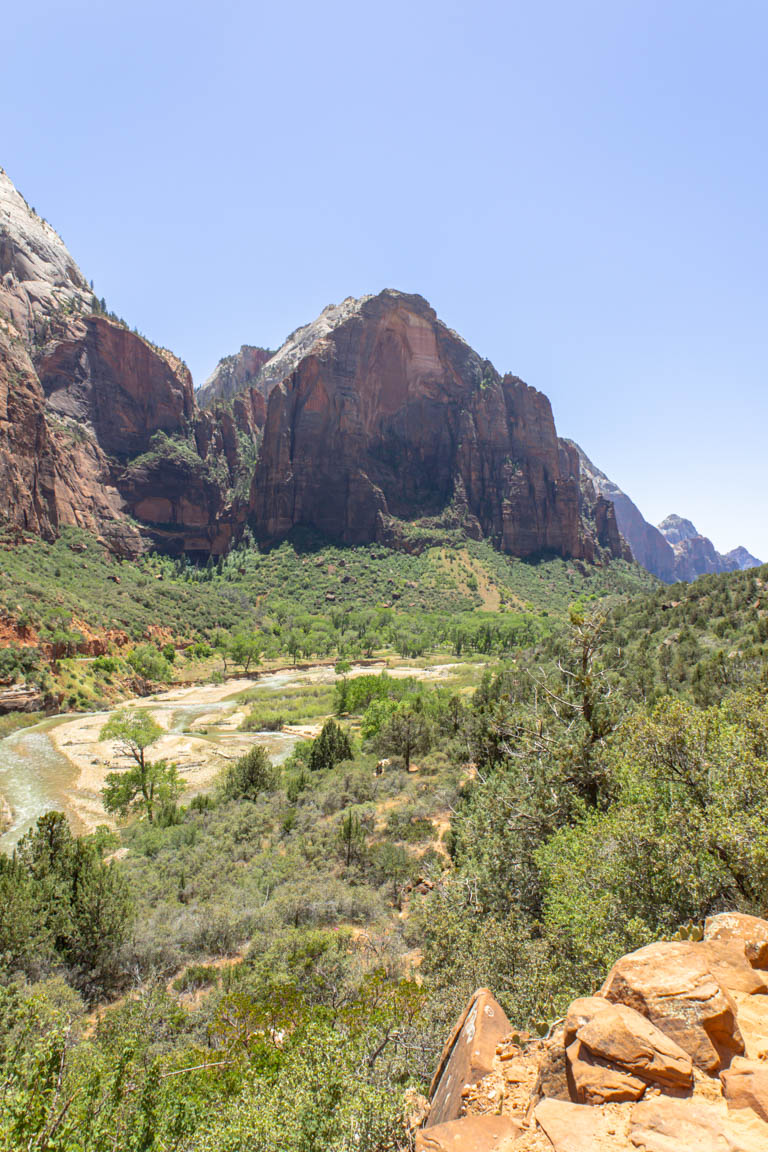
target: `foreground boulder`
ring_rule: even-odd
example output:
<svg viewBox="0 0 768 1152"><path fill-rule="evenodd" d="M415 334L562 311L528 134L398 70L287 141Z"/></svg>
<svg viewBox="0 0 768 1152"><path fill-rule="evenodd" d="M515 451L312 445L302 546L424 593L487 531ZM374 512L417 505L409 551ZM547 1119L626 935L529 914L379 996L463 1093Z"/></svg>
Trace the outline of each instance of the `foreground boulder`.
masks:
<svg viewBox="0 0 768 1152"><path fill-rule="evenodd" d="M538 1104L535 1110L535 1120L543 1130L555 1152L617 1152L631 1149L631 1145L622 1137L615 1116L606 1110L557 1100L545 1099ZM684 1152L677 1149L673 1152Z"/></svg>
<svg viewBox="0 0 768 1152"><path fill-rule="evenodd" d="M753 916L740 913L723 913L706 919L703 939L741 948L751 966L756 969L768 970L768 922Z"/></svg>
<svg viewBox="0 0 768 1152"><path fill-rule="evenodd" d="M692 1059L683 1049L647 1019L628 1006L608 1004L578 1028L574 1043L567 1049L580 1099L590 1103L616 1099L639 1099L648 1084L654 1084L667 1089L682 1091L689 1090L693 1083ZM624 1080L619 1094L606 1094L599 1085L606 1082L597 1070L607 1067L616 1070ZM577 1056L581 1065L578 1069L575 1061ZM578 1053L571 1051L578 1046Z"/></svg>
<svg viewBox="0 0 768 1152"><path fill-rule="evenodd" d="M681 1152L689 1150L697 1152L764 1152L768 1146L768 1126L751 1113L730 1116L718 1105L700 1100L684 1100L662 1096L641 1102L633 1109L630 1125L630 1137L632 1144L646 1152Z"/></svg>
<svg viewBox="0 0 768 1152"><path fill-rule="evenodd" d="M601 995L612 1002L627 1005L646 1017L688 1054L697 1067L713 1075L729 1064L734 1056L744 1053L744 1042L738 1026L734 1001L713 974L713 957L707 945L690 942L660 942L645 947L624 957L615 964L602 989Z"/></svg>
<svg viewBox="0 0 768 1152"><path fill-rule="evenodd" d="M427 1127L440 1125L460 1117L462 1102L462 1089L476 1083L492 1071L497 1046L510 1030L510 1024L503 1010L488 989L480 988L472 997L456 1026L444 1049L430 1088L430 1111Z"/></svg>
<svg viewBox="0 0 768 1152"><path fill-rule="evenodd" d="M522 1152L768 1152L768 1000L763 948L768 939L768 922L734 914L724 914L707 922L707 940L658 942L623 957L612 968L599 995L575 999L544 1041L506 1031L507 1021L486 989L475 994L454 1030L435 1077L429 1121L416 1137L416 1152L491 1152L509 1148Z"/></svg>
<svg viewBox="0 0 768 1152"><path fill-rule="evenodd" d="M751 1109L763 1121L768 1122L768 1067L763 1061L755 1061L737 1057L728 1069L721 1073L723 1093L730 1109Z"/></svg>
<svg viewBox="0 0 768 1152"><path fill-rule="evenodd" d="M471 1116L441 1124L417 1133L415 1143L416 1152L509 1152L520 1135L520 1128L506 1116Z"/></svg>
<svg viewBox="0 0 768 1152"><path fill-rule="evenodd" d="M646 1087L646 1081L620 1067L616 1067L597 1059L581 1041L577 1040L566 1049L569 1073L573 1084L573 1092L576 1100L580 1103L595 1105L604 1104L610 1101L633 1101L641 1099Z"/></svg>

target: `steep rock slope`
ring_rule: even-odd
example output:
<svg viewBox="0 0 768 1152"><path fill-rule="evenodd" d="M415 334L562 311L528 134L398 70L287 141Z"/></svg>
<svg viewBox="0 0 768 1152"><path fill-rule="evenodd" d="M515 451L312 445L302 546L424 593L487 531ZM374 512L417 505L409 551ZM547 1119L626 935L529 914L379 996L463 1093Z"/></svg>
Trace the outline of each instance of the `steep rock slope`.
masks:
<svg viewBox="0 0 768 1152"><path fill-rule="evenodd" d="M627 494L592 463L580 447L571 441L567 441L579 455L582 471L591 481L597 492L613 504L619 529L637 562L665 582L690 581L702 575L760 566L760 562L743 547L724 555L717 552L711 540L701 535L690 521L676 515L668 516L657 528L648 522Z"/></svg>
<svg viewBox="0 0 768 1152"><path fill-rule="evenodd" d="M314 324L298 330L261 372L271 386L262 448L252 488L251 505L253 528L267 541L281 538L297 525L307 525L349 544L389 536L393 520L440 515L453 501L470 531L488 536L502 550L521 557L548 552L591 560L604 548L618 555L622 548L610 507L598 496L589 508L583 498L578 456L557 437L548 399L513 376L502 377L457 335L442 324L424 298L389 290L326 309Z"/></svg>
<svg viewBox="0 0 768 1152"><path fill-rule="evenodd" d="M579 454L581 467L599 493L613 504L619 529L629 546L636 561L659 578L669 583L675 580L675 555L672 547L659 530L646 521L630 497L593 464L580 447L573 442L568 441Z"/></svg>
<svg viewBox="0 0 768 1152"><path fill-rule="evenodd" d="M235 449L226 455L227 432L216 417L197 413L189 370L173 354L155 347L114 318L106 316L58 234L29 207L5 173L0 171L0 474L6 499L1 513L8 524L52 538L62 525L77 525L98 534L117 552L135 556L151 541L173 550L224 551L231 543L236 521L231 491L240 465L238 435L228 437ZM241 403L236 416L238 430L251 441L264 414Z"/></svg>
<svg viewBox="0 0 768 1152"><path fill-rule="evenodd" d="M302 524L343 542L406 540L405 521L445 516L517 557L551 554L590 561L606 555L627 555L610 501L596 492L573 447L558 439L548 399L513 376L502 376L438 319L424 298L391 291L327 307L315 321L296 330L276 354L248 345L216 369L205 410L196 406L189 372L178 358L148 342L102 308L57 233L30 208L4 173L0 175L0 472L8 497L1 513L7 524L53 537L63 525L76 524L101 536L116 551L134 556L150 543L172 552L220 553L229 549L248 517L261 540L277 540Z"/></svg>
<svg viewBox="0 0 768 1152"><path fill-rule="evenodd" d="M273 351L255 346L243 345L238 353L222 358L212 373L196 393L196 400L201 409L213 406L217 400L227 401L246 391L252 391L266 400L269 392L269 386L259 384L260 373L264 366L274 355Z"/></svg>

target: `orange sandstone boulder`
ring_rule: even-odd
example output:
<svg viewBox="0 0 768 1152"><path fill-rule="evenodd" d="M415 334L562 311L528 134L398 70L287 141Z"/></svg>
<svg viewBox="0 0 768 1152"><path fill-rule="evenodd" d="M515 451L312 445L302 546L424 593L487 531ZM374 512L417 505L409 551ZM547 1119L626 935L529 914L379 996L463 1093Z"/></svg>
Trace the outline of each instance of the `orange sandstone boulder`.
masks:
<svg viewBox="0 0 768 1152"><path fill-rule="evenodd" d="M461 1119L447 1122L416 1133L415 1148L416 1152L509 1152L520 1134L520 1128L507 1116L468 1116Z"/></svg>
<svg viewBox="0 0 768 1152"><path fill-rule="evenodd" d="M704 936L705 941L715 941L742 948L751 966L756 969L768 970L768 921L749 915L738 913L723 913L707 919L705 923Z"/></svg>
<svg viewBox="0 0 768 1152"><path fill-rule="evenodd" d="M599 1013L611 1007L611 1002L603 997L593 996L578 998L572 1001L567 1010L564 1027L564 1035L566 1048L573 1043L580 1029L589 1022Z"/></svg>
<svg viewBox="0 0 768 1152"><path fill-rule="evenodd" d="M659 1096L642 1101L633 1108L630 1124L630 1137L633 1144L645 1152L764 1152L768 1146L768 1126L751 1113L728 1114L722 1106L697 1099L680 1099L667 1096Z"/></svg>
<svg viewBox="0 0 768 1152"><path fill-rule="evenodd" d="M476 1083L492 1071L497 1046L510 1030L510 1024L504 1012L488 989L481 988L474 994L458 1022L444 1049L430 1088L430 1114L426 1127L432 1127L460 1117L463 1087Z"/></svg>
<svg viewBox="0 0 768 1152"><path fill-rule="evenodd" d="M706 942L699 946L708 949L710 957L710 969L720 985L729 992L741 992L751 995L768 993L768 975L753 968L746 956L744 947L739 943L714 939Z"/></svg>
<svg viewBox="0 0 768 1152"><path fill-rule="evenodd" d="M691 1089L693 1082L693 1071L691 1058L679 1045L646 1018L628 1006L608 1004L604 1011L598 1013L578 1029L577 1040L590 1053L592 1058L616 1066L627 1074L637 1077L644 1083L652 1083L673 1090Z"/></svg>
<svg viewBox="0 0 768 1152"><path fill-rule="evenodd" d="M755 1061L737 1057L728 1069L722 1072L720 1078L722 1083L724 1096L730 1109L751 1109L764 1121L768 1122L768 1065L761 1061Z"/></svg>
<svg viewBox="0 0 768 1152"><path fill-rule="evenodd" d="M551 1099L544 1099L536 1106L534 1117L548 1138L555 1152L623 1152L632 1148L623 1135L615 1116L606 1109L597 1108ZM673 1152L684 1152L681 1147Z"/></svg>
<svg viewBox="0 0 768 1152"><path fill-rule="evenodd" d="M689 1055L695 1065L711 1075L729 1064L733 1056L744 1053L744 1042L738 1026L734 1001L712 973L712 953L706 944L687 942L658 942L626 955L613 966L600 994L612 1002L627 1005L645 1016Z"/></svg>
<svg viewBox="0 0 768 1152"><path fill-rule="evenodd" d="M572 1078L576 1100L581 1104L598 1105L613 1101L635 1101L641 1098L647 1085L643 1079L624 1070L596 1059L586 1046L577 1038L567 1049L567 1056L570 1074Z"/></svg>

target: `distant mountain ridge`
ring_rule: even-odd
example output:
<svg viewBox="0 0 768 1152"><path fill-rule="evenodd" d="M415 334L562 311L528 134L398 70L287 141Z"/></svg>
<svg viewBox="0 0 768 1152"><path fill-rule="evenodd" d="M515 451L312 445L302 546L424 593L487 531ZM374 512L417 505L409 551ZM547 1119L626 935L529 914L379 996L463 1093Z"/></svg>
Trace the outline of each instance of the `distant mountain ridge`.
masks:
<svg viewBox="0 0 768 1152"><path fill-rule="evenodd" d="M617 529L613 506L582 476L577 453L558 438L548 399L512 375L503 376L441 321L423 297L391 290L329 306L315 320L295 330L276 353L249 344L221 362L196 399L189 370L174 354L153 345L105 310L55 231L35 214L4 172L0 172L0 481L5 498L1 514L5 527L54 539L62 526L75 525L93 532L113 551L133 557L151 546L172 554L222 555L250 529L259 540L277 542L297 528L309 528L343 543L377 541L416 547L408 523L426 517L461 529L516 557L554 555L589 562L630 555Z"/></svg>
<svg viewBox="0 0 768 1152"><path fill-rule="evenodd" d="M673 517L658 529L648 524L632 501L571 442L558 437L549 399L514 375L502 375L438 317L424 297L391 289L327 306L315 320L296 329L276 352L248 343L222 361L195 395L188 367L171 352L155 346L104 309L57 233L31 208L0 169L0 482L5 498L0 515L7 526L53 539L66 524L91 530L114 552L134 557L151 546L172 554L222 555L249 530L262 542L278 542L297 528L309 528L342 543L381 541L403 547L418 546L409 524L416 521L460 529L522 559L550 555L590 562L631 557L665 581L758 563L744 548L722 558L692 524Z"/></svg>
<svg viewBox="0 0 768 1152"><path fill-rule="evenodd" d="M670 515L656 527L650 524L627 494L594 465L579 446L571 442L579 454L582 468L600 494L613 503L620 532L628 544L636 561L662 580L669 583L681 580L690 581L702 575L759 567L763 563L742 546L724 554L718 553L711 540L700 534L691 521L674 514Z"/></svg>

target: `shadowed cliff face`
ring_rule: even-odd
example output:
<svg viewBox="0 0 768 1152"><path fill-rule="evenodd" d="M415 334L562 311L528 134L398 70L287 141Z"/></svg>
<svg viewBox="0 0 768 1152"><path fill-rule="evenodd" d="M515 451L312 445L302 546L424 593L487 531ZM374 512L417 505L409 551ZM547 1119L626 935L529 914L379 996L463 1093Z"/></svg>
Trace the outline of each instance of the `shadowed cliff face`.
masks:
<svg viewBox="0 0 768 1152"><path fill-rule="evenodd" d="M101 316L92 316L71 325L67 338L59 341L38 359L37 368L50 412L90 424L100 445L107 452L124 458L145 451L154 432L174 433L185 430L194 412L191 375L185 365L169 353L157 350L129 330Z"/></svg>
<svg viewBox="0 0 768 1152"><path fill-rule="evenodd" d="M297 525L309 526L343 542L354 543L386 537L388 517L410 519L439 513L454 500L465 502L468 527L491 538L503 550L522 557L547 552L592 559L598 543L597 528L583 518L577 454L562 451L547 398L511 375L503 378L442 323L423 298L387 291L377 296L343 303L313 341L300 329L303 354L287 377L270 394L262 448L252 488L251 505L253 527L264 540L280 539ZM609 508L601 508L605 541L611 536Z"/></svg>

